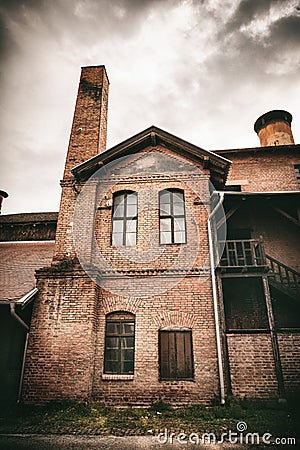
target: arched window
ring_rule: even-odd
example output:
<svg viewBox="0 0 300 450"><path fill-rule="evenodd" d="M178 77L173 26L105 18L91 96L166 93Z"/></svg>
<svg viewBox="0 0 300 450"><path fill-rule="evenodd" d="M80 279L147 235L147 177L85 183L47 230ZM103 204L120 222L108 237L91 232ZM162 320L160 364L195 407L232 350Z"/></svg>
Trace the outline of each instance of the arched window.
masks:
<svg viewBox="0 0 300 450"><path fill-rule="evenodd" d="M136 245L137 225L137 193L130 191L122 191L114 194L113 203L112 226L112 245L117 246L129 246Z"/></svg>
<svg viewBox="0 0 300 450"><path fill-rule="evenodd" d="M185 207L184 196L183 191L174 189L170 189L166 190L159 191L160 229L160 244L179 244L186 243L186 230Z"/></svg>
<svg viewBox="0 0 300 450"><path fill-rule="evenodd" d="M130 313L121 311L108 314L106 317L105 344L104 367L104 374L123 374L129 375L134 373L134 359L135 337L135 316Z"/></svg>

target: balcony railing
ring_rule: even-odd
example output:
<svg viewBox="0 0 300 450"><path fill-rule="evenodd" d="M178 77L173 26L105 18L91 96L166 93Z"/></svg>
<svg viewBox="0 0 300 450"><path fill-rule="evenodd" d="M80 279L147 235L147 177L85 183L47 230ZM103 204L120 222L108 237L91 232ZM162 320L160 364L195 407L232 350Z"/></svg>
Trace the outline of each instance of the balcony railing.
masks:
<svg viewBox="0 0 300 450"><path fill-rule="evenodd" d="M226 240L224 250L220 262L220 267L229 268L262 268L266 267L266 260L263 245L260 240L251 239L249 240Z"/></svg>

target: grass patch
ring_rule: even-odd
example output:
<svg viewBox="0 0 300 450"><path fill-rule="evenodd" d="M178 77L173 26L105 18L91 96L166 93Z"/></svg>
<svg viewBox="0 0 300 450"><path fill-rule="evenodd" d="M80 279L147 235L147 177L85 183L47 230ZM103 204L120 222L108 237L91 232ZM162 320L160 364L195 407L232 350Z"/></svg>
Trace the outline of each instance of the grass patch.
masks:
<svg viewBox="0 0 300 450"><path fill-rule="evenodd" d="M270 433L274 436L296 436L300 419L299 409L290 405L274 405L243 401L232 400L224 406L215 406L207 407L199 404L176 409L167 404L160 402L153 404L151 408L145 409L138 408L122 409L109 408L101 404L93 403L87 404L72 402L53 402L43 406L36 406L20 405L0 412L0 433L77 434L106 435L155 435L167 428L169 431L191 433L213 432L219 435L228 430L236 431L236 426L239 421L247 422L248 432Z"/></svg>

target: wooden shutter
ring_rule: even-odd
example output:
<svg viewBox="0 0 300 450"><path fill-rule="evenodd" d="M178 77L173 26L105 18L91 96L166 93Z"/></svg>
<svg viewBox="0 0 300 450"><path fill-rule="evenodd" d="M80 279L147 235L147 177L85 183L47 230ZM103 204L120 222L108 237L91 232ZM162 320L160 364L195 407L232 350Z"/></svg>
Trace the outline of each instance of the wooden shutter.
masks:
<svg viewBox="0 0 300 450"><path fill-rule="evenodd" d="M160 346L160 379L167 379L178 380L183 379L192 379L193 377L192 339L190 331L161 331L159 340Z"/></svg>

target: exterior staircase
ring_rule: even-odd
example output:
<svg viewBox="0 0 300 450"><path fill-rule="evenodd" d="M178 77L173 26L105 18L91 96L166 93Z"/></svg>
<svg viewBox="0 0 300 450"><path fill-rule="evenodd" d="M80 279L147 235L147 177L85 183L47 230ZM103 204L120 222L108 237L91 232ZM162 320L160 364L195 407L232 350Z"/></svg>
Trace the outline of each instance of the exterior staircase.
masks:
<svg viewBox="0 0 300 450"><path fill-rule="evenodd" d="M269 269L268 276L269 284L285 294L288 295L296 300L300 301L300 273L287 266L281 262L273 258L268 255L265 255L267 265Z"/></svg>

